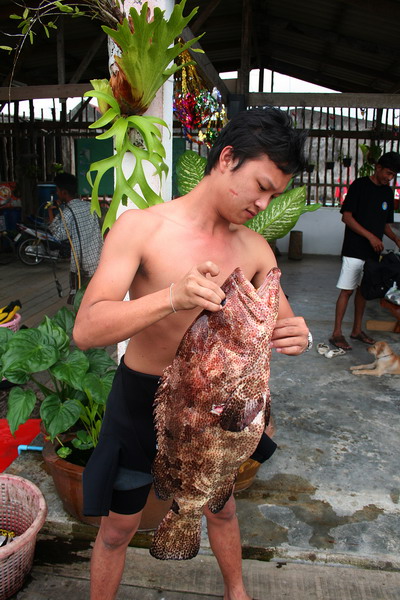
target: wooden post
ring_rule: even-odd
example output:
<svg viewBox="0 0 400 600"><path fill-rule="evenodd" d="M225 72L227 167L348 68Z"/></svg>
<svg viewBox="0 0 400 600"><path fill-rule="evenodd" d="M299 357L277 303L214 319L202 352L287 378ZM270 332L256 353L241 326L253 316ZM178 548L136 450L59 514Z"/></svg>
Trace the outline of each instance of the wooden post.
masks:
<svg viewBox="0 0 400 600"><path fill-rule="evenodd" d="M241 55L241 65L238 74L238 93L246 95L246 104L248 99L249 87L249 75L251 64L251 42L252 20L252 0L243 0L242 19Z"/></svg>

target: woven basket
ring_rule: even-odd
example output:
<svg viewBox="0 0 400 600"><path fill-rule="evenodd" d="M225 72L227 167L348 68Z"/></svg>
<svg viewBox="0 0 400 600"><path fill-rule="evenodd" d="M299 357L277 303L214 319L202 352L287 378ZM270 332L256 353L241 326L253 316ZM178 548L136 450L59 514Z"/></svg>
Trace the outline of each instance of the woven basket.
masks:
<svg viewBox="0 0 400 600"><path fill-rule="evenodd" d="M13 319L7 323L1 324L0 323L0 327L5 327L10 329L15 332L20 329L21 315L18 313L16 313Z"/></svg>
<svg viewBox="0 0 400 600"><path fill-rule="evenodd" d="M45 500L40 490L31 482L21 477L2 473L0 477L0 528L16 532L16 537L5 546L0 548L0 600L7 600L20 589L32 567L37 534L43 525L47 514L47 508Z"/></svg>

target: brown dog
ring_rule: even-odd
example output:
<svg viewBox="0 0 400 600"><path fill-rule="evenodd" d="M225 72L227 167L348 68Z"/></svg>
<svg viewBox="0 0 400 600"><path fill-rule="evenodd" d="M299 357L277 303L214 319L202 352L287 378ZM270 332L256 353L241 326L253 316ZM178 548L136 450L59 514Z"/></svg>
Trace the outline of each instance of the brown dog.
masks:
<svg viewBox="0 0 400 600"><path fill-rule="evenodd" d="M376 361L365 365L351 366L350 368L355 375L369 375L380 376L383 374L396 374L400 375L400 355L395 354L388 344L386 342L380 341L368 347L368 351L376 357Z"/></svg>

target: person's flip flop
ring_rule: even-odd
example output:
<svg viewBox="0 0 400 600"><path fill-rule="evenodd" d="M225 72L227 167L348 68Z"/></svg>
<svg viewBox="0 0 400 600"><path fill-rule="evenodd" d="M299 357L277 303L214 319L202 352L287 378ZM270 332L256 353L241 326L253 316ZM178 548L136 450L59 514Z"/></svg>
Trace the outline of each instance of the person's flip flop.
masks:
<svg viewBox="0 0 400 600"><path fill-rule="evenodd" d="M324 343L318 343L317 346L317 352L322 355L325 355L330 349L328 345Z"/></svg>
<svg viewBox="0 0 400 600"><path fill-rule="evenodd" d="M325 358L332 358L336 356L338 356L346 354L346 351L342 348L335 348L337 349L332 349L325 353Z"/></svg>
<svg viewBox="0 0 400 600"><path fill-rule="evenodd" d="M334 346L345 351L349 351L353 349L352 348L348 343L343 335L339 335L341 336L332 336L329 340L330 343Z"/></svg>
<svg viewBox="0 0 400 600"><path fill-rule="evenodd" d="M357 336L350 335L350 338L356 340L357 340L368 345L372 345L375 344L375 341L366 334L365 332L361 331L360 334L356 335Z"/></svg>

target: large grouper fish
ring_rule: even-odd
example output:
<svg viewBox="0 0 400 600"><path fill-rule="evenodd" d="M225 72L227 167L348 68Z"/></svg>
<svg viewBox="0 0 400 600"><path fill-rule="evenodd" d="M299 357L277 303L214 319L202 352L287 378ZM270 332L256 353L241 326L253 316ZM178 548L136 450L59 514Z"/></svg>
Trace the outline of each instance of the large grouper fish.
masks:
<svg viewBox="0 0 400 600"><path fill-rule="evenodd" d="M280 270L276 267L272 269L258 290L246 279L240 268L236 268L221 287L226 295L222 310L215 312L203 311L185 333L172 364L165 369L155 399L155 418L158 447L153 469L155 491L162 500L173 498L173 505L156 530L150 552L155 558L181 560L193 558L198 552L200 545L202 512L206 504L214 514L221 510L231 495L239 467L256 449L270 415L270 398L268 384L270 369L270 341L278 314Z"/></svg>

